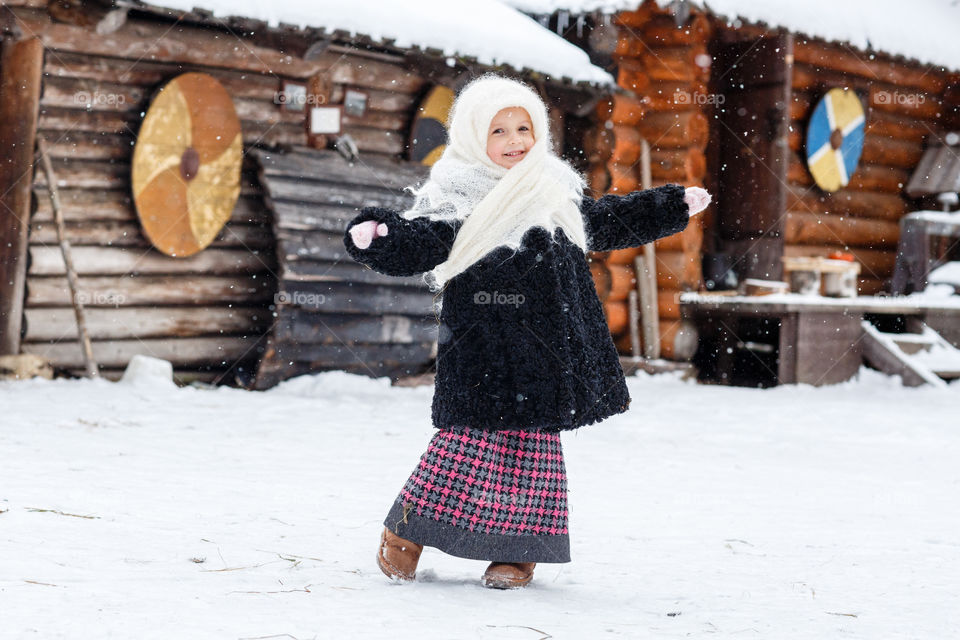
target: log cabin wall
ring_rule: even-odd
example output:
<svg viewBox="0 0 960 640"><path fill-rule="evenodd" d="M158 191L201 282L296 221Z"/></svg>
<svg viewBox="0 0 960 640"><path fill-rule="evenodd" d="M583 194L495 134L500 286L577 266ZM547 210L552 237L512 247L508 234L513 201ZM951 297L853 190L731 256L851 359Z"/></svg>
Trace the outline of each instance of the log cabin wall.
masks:
<svg viewBox="0 0 960 640"><path fill-rule="evenodd" d="M707 44L710 37L710 24L705 15L694 9L686 26L678 29L671 15L649 1L634 11L622 12L614 19L619 35L614 56L618 66L617 84L636 96L618 94L598 107L597 126L585 142L590 166L588 178L595 193L628 193L642 188L641 163L641 139L646 139L650 146L652 187L675 182L687 186L703 186L707 168L704 151L709 135L707 80L710 72ZM689 359L695 345L694 328L681 318L676 296L682 291L699 289L701 281L702 217L694 218L684 232L655 242L661 349L664 358ZM628 299L629 290L637 288L633 258L643 252L639 247L592 255L592 268L598 292L603 302L608 323L620 353L631 353Z"/></svg>
<svg viewBox="0 0 960 640"><path fill-rule="evenodd" d="M171 360L179 380L248 381L253 375L274 319L278 246L255 163L247 155L251 148L308 144L303 113L284 111L275 96L284 78L306 83L321 74L330 81L326 101L341 103L346 85L369 93L368 110L362 118L344 116L343 131L354 138L362 154L393 158L405 150L405 132L424 80L401 66L402 57L355 55L332 49L308 61L235 37L220 30L134 15L116 32L100 37L88 27L54 21L45 11L25 7L12 10L22 31L39 34L46 48L38 134L48 141L58 184L96 357L106 377L117 377L134 353L143 353ZM130 194L130 164L136 132L154 93L173 77L188 71L201 71L217 78L232 96L243 127L245 155L240 199L229 222L210 247L188 259L169 258L152 249L141 232ZM41 354L63 369L80 370L82 358L44 175L38 171L34 178L34 210L31 219L22 352Z"/></svg>
<svg viewBox="0 0 960 640"><path fill-rule="evenodd" d="M790 108L789 160L784 255L824 255L841 248L853 254L862 265L859 283L859 294L869 295L890 289L888 281L894 271L900 218L919 205L902 193L926 146L942 137L948 122L944 94L951 85L948 74L936 67L904 62L879 54L867 54L843 45L796 37L794 43L793 98ZM857 91L865 107L866 123L864 147L860 162L848 185L830 195L817 188L806 166L804 146L807 122L814 107L826 91L834 87L849 87Z"/></svg>

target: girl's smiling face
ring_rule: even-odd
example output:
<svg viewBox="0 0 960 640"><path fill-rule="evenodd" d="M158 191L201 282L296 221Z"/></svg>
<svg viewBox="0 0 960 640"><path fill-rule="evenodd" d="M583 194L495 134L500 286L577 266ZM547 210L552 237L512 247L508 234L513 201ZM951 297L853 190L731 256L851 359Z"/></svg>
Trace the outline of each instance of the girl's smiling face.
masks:
<svg viewBox="0 0 960 640"><path fill-rule="evenodd" d="M535 142L531 120L528 112L523 107L510 107L501 110L492 118L488 131L487 146L486 151L489 158L498 165L509 169L521 161Z"/></svg>

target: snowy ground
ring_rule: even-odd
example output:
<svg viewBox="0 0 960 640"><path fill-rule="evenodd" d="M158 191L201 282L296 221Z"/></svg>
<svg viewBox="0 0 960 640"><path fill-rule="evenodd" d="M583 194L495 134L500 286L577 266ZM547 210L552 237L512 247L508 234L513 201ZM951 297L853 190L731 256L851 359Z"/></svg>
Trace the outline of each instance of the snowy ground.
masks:
<svg viewBox="0 0 960 640"><path fill-rule="evenodd" d="M681 637L792 638L952 638L960 633L960 388L901 389L898 380L864 369L857 381L826 388L793 386L762 390L695 385L668 376L631 378L632 411L563 437L570 479L572 564L539 565L531 588L512 592L486 590L478 582L485 564L425 550L416 584L390 584L373 562L383 516L428 442L431 388L404 388L338 372L299 378L268 392L140 387L100 381L37 381L0 383L0 638L247 638L405 637L493 638Z"/></svg>

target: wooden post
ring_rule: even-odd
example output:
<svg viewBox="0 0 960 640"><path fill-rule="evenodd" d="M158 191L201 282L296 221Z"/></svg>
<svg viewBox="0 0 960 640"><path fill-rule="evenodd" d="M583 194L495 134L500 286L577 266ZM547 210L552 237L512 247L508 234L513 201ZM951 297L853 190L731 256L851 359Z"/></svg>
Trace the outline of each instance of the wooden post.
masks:
<svg viewBox="0 0 960 640"><path fill-rule="evenodd" d="M643 329L643 344L644 356L650 360L661 356L655 246L652 242L642 246L643 254L636 256L634 260L642 313L641 318ZM651 154L649 142L644 137L641 141L641 189L649 189L652 183Z"/></svg>
<svg viewBox="0 0 960 640"><path fill-rule="evenodd" d="M72 258L71 248L67 237L58 190L56 179L43 137L38 136L37 140L40 159L45 173L60 246L65 266L65 270L77 323L78 333L82 348L87 377L94 378L98 377L98 369L93 357L92 347L87 328L83 303L78 294L79 290L78 281Z"/></svg>
<svg viewBox="0 0 960 640"><path fill-rule="evenodd" d="M0 54L0 153L0 264L0 355L14 355L19 354L26 275L26 264L33 169L33 155L41 89L43 46L39 37L16 41L9 39L3 40Z"/></svg>

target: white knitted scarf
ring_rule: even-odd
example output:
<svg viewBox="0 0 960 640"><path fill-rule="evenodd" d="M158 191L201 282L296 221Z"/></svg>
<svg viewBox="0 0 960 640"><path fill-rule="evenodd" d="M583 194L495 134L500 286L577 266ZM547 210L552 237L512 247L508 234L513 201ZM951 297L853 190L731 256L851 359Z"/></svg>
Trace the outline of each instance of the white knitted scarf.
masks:
<svg viewBox="0 0 960 640"><path fill-rule="evenodd" d="M546 107L536 92L519 82L493 74L487 74L472 81L461 90L450 112L448 142L443 154L432 167L428 181L420 189L408 188L416 197L414 205L401 215L406 218L427 217L431 219L463 220L447 259L424 276L432 291L439 291L451 279L498 247L519 248L525 231L535 226L542 226L552 234L560 227L570 240L586 251L585 230L579 208L585 183L579 173L553 153ZM509 169L497 165L486 154L487 136L490 122L499 111L509 107L522 107L530 114L535 142L522 160Z"/></svg>

